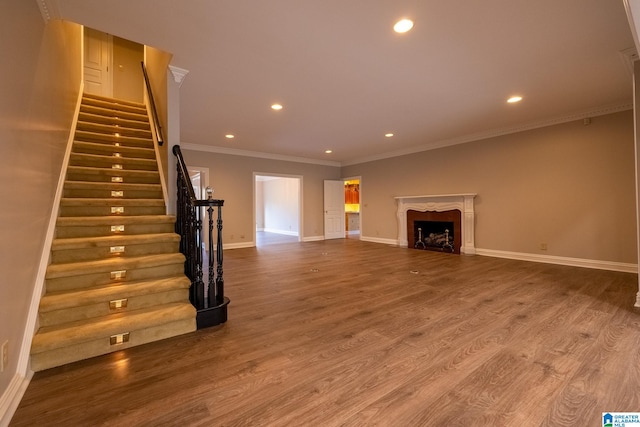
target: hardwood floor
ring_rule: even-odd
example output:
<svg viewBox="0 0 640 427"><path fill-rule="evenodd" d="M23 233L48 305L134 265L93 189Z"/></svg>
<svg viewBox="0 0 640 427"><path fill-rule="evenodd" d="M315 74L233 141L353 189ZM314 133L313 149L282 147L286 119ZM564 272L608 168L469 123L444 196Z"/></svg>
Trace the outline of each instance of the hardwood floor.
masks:
<svg viewBox="0 0 640 427"><path fill-rule="evenodd" d="M276 233L261 231L256 231L256 246L260 247L273 244L290 243L299 242L299 237L297 236L287 235Z"/></svg>
<svg viewBox="0 0 640 427"><path fill-rule="evenodd" d="M187 426L598 426L603 411L640 411L640 314L632 308L637 290L637 275L497 259L424 252L347 239L329 241L285 244L225 251L225 286L231 301L227 324L35 374L12 422L12 426L52 425Z"/></svg>

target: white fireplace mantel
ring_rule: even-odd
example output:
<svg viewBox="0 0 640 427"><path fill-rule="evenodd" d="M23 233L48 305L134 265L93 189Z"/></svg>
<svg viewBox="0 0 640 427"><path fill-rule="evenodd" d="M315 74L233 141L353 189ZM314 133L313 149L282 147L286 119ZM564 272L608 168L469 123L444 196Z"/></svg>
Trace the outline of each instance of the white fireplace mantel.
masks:
<svg viewBox="0 0 640 427"><path fill-rule="evenodd" d="M462 245L459 251L463 254L472 255L476 253L474 237L475 233L474 229L475 225L474 198L478 195L475 193L465 193L461 194L429 195L395 197L398 205L397 215L398 223L398 241L400 246L408 247L407 232L407 210L413 210L421 212L432 211L439 212L458 209L461 213L461 225Z"/></svg>

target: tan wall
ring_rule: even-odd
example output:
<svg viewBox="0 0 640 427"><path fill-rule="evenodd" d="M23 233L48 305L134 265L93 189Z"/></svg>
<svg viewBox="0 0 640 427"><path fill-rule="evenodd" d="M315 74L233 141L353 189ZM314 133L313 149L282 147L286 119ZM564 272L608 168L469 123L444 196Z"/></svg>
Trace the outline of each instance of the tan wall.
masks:
<svg viewBox="0 0 640 427"><path fill-rule="evenodd" d="M476 200L476 248L629 263L637 263L636 238L633 118L631 110L615 114L593 118L589 126L577 121L445 148L342 168L342 176L362 176L362 236L397 239L396 203L393 197L398 196L478 192ZM541 242L547 243L548 251L540 251Z"/></svg>
<svg viewBox="0 0 640 427"><path fill-rule="evenodd" d="M0 22L0 56L5 59L0 78L0 197L3 201L0 211L0 269L2 276L0 283L0 342L9 341L9 366L0 376L0 396L4 393L17 370L17 363L32 293L61 168L80 86L81 74L81 26L67 22L52 21L45 25L36 3L32 1L11 0L4 2Z"/></svg>
<svg viewBox="0 0 640 427"><path fill-rule="evenodd" d="M147 46L145 48L145 63L152 88L153 94L164 138L167 139L168 135L168 120L167 109L168 105L167 78L168 66L171 60L172 55L163 51ZM168 167L169 169L168 155L170 148L166 140L165 142L160 148L160 158L166 182L171 185L168 181Z"/></svg>
<svg viewBox="0 0 640 427"><path fill-rule="evenodd" d="M143 96L143 75L141 69L141 62L144 56L144 46L115 36L113 38L113 61L114 65L113 80L113 96L118 99L133 101L142 103L144 99Z"/></svg>
<svg viewBox="0 0 640 427"><path fill-rule="evenodd" d="M253 220L253 172L271 174L302 175L303 201L302 238L319 236L323 236L323 183L325 179L340 179L340 168L336 167L239 156L188 150L183 148L186 165L196 165L210 168L210 185L215 191L214 198L226 200L223 210L224 229L223 234L225 244L251 242L255 227Z"/></svg>

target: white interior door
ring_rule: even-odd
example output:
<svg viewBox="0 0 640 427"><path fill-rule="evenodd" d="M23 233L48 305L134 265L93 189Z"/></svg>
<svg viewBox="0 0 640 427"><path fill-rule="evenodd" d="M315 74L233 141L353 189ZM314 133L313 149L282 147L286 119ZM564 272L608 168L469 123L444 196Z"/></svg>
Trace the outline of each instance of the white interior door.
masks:
<svg viewBox="0 0 640 427"><path fill-rule="evenodd" d="M345 238L345 217L344 194L344 182L341 180L337 181L329 180L324 180L324 235L325 239Z"/></svg>
<svg viewBox="0 0 640 427"><path fill-rule="evenodd" d="M113 82L112 71L113 53L112 36L102 32L85 27L84 32L84 92L87 93L109 97L113 97Z"/></svg>

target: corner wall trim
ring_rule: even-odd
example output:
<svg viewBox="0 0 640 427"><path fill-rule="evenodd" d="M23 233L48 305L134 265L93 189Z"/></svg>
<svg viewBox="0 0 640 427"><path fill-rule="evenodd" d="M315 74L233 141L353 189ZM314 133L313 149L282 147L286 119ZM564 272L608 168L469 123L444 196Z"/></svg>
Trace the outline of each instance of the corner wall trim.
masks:
<svg viewBox="0 0 640 427"><path fill-rule="evenodd" d="M625 263L587 259L535 254L476 248L476 255L517 260L544 263L569 266L597 269L614 271L638 274L638 264Z"/></svg>
<svg viewBox="0 0 640 427"><path fill-rule="evenodd" d="M318 241L322 241L324 240L324 236L310 236L308 237L304 237L302 238L302 242L309 242Z"/></svg>

